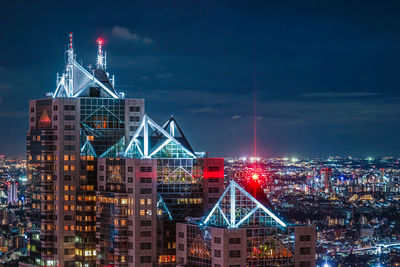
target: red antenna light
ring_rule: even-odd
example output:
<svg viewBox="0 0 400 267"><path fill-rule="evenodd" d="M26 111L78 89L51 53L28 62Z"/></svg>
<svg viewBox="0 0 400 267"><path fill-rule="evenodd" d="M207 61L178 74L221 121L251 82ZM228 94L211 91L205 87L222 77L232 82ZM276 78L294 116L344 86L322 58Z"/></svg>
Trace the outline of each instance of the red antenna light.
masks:
<svg viewBox="0 0 400 267"><path fill-rule="evenodd" d="M102 38L98 38L97 41L97 42L99 45L103 45L104 41Z"/></svg>
<svg viewBox="0 0 400 267"><path fill-rule="evenodd" d="M70 32L69 37L69 48L72 49L72 36L73 38L72 32Z"/></svg>

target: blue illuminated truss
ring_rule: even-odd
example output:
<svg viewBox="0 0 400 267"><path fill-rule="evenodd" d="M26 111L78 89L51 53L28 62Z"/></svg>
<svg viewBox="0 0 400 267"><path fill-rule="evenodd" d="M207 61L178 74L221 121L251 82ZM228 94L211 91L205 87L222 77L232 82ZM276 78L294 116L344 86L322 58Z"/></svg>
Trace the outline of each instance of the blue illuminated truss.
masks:
<svg viewBox="0 0 400 267"><path fill-rule="evenodd" d="M250 194L246 191L234 181L231 181L230 183L219 199L216 204L202 223L206 225L227 228L237 228L249 226L254 226L275 227L277 226L284 227L288 226L284 222L275 215Z"/></svg>
<svg viewBox="0 0 400 267"><path fill-rule="evenodd" d="M137 130L136 130L125 151L125 156L128 157L155 158L196 158L195 154L180 129L175 120L172 118L162 127L155 123L151 118L146 115L144 115Z"/></svg>

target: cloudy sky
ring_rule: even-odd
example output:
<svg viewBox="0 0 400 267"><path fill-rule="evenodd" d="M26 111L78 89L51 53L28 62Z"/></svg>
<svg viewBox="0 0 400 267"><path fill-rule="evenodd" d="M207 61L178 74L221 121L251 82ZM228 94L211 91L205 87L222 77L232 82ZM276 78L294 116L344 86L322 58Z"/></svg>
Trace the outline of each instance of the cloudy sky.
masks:
<svg viewBox="0 0 400 267"><path fill-rule="evenodd" d="M400 126L400 34L400 1L206 1L52 1L6 1L0 10L0 153L25 155L25 136L27 128L28 100L43 97L46 92L54 91L56 74L63 70L67 32L74 32L74 45L78 60L85 66L94 64L96 51L95 38L104 37L109 72L116 75L117 90L125 92L128 97L146 98L146 112L155 120L162 123L173 113L195 150L207 150L214 156L249 155L253 153L254 92L256 91L258 143L258 155L314 156L335 155L398 155L400 150L399 134Z"/></svg>

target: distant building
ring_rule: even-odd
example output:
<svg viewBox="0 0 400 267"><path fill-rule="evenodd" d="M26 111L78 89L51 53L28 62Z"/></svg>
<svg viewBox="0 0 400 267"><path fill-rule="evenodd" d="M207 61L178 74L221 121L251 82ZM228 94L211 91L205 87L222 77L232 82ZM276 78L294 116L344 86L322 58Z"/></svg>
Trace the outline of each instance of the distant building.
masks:
<svg viewBox="0 0 400 267"><path fill-rule="evenodd" d="M178 223L176 231L177 260L178 266L236 266L315 266L315 254L316 234L314 226L305 226L287 225L235 182L231 181L229 185L209 214L205 218L199 219L188 218L187 223Z"/></svg>
<svg viewBox="0 0 400 267"><path fill-rule="evenodd" d="M331 193L332 191L332 169L327 167L326 167L321 170L321 178L322 188L324 189L325 193Z"/></svg>
<svg viewBox="0 0 400 267"><path fill-rule="evenodd" d="M7 183L7 203L13 205L17 204L18 202L18 197L17 193L18 183L13 181L11 181Z"/></svg>

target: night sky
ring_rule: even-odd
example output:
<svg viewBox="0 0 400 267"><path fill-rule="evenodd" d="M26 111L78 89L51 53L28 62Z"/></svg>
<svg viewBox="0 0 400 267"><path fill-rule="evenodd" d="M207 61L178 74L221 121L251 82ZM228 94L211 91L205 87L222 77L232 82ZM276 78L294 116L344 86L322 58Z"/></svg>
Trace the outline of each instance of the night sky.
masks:
<svg viewBox="0 0 400 267"><path fill-rule="evenodd" d="M212 156L233 156L252 155L253 149L254 90L257 104L258 154L264 156L309 156L348 155L359 156L398 155L400 150L400 1L210 1L164 1L47 1L1 1L0 17L0 153L24 155L28 125L28 100L44 97L46 92L55 91L56 72L62 72L64 65L64 52L69 31L74 32L74 46L78 61L85 66L95 63L97 37L104 37L107 54L108 71L116 76L116 90L125 92L127 97L146 98L146 113L161 124L173 114L196 151L209 151Z"/></svg>

